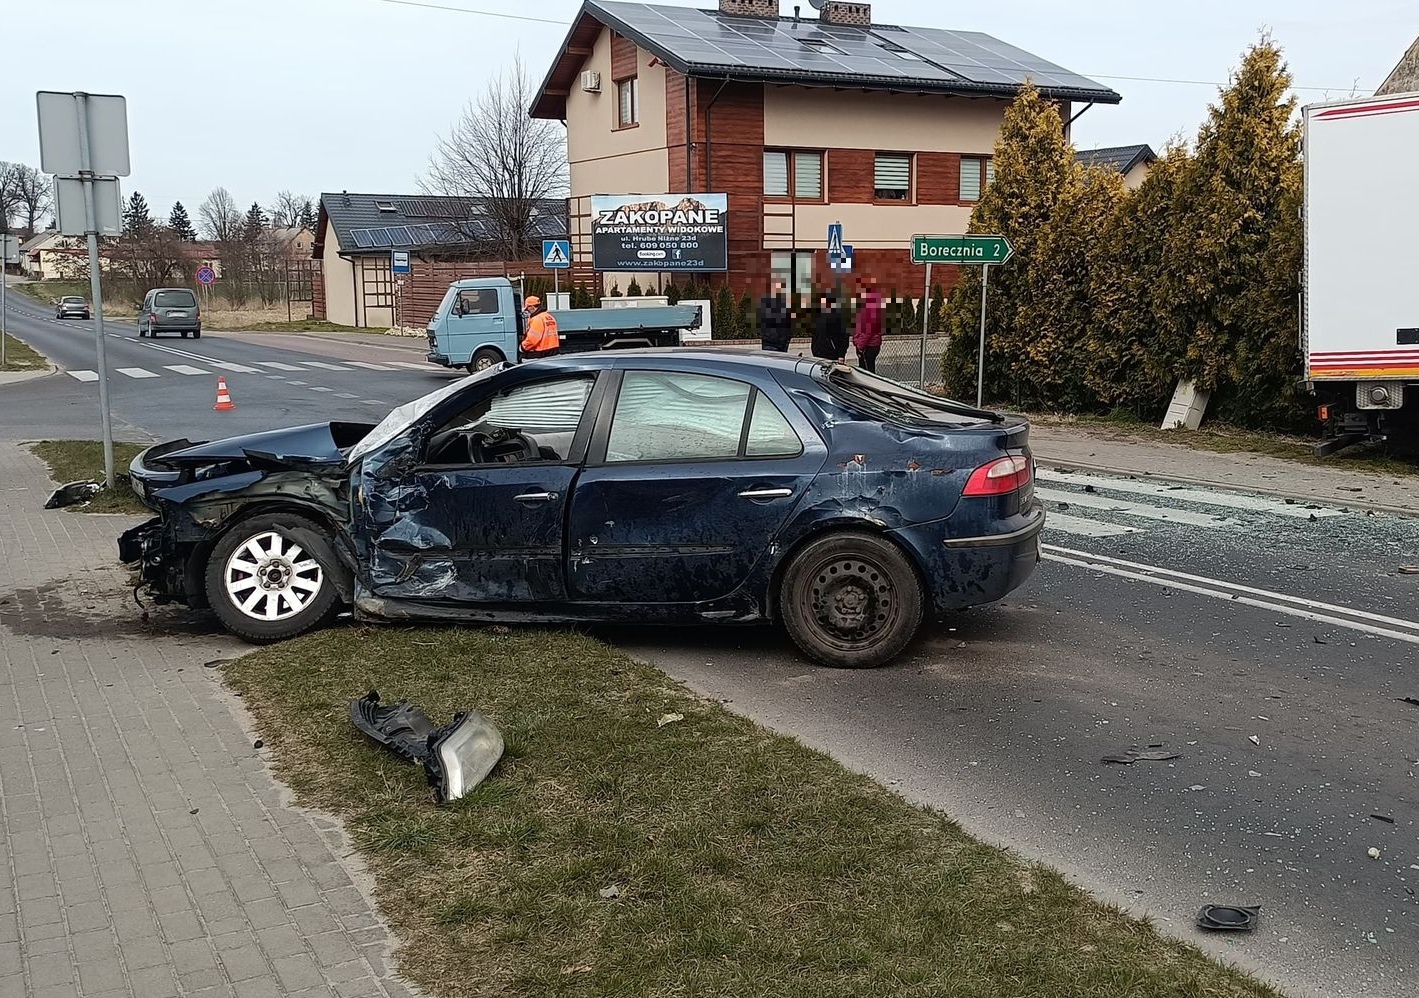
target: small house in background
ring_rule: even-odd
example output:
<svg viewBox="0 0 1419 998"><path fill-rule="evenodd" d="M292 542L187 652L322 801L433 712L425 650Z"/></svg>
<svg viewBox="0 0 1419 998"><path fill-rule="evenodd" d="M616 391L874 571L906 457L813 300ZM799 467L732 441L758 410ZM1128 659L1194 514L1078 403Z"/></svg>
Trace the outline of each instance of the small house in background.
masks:
<svg viewBox="0 0 1419 998"><path fill-rule="evenodd" d="M445 281L436 291L440 298L447 285L446 268L417 267L401 287L392 271L392 252L408 251L411 264L456 261L496 263L492 273L543 273L540 261L499 261L492 247L496 241L484 198L342 193L322 193L309 256L313 258L312 315L333 323L359 327L388 328L396 324L396 306L399 298L426 297L430 289L415 286L422 279ZM540 250L540 239L566 237L566 201L553 199L540 202L533 210L528 236ZM408 315L399 316L407 325Z"/></svg>
<svg viewBox="0 0 1419 998"><path fill-rule="evenodd" d="M20 257L19 265L22 273L33 280L55 279L61 276L61 271L65 269L61 264L75 249L75 241L60 234L57 229L49 229L41 232L20 244L18 252Z"/></svg>
<svg viewBox="0 0 1419 998"><path fill-rule="evenodd" d="M1109 147L1077 151L1076 159L1086 167L1097 166L1115 170L1123 176L1126 188L1136 189L1143 183L1152 164L1159 158L1148 144L1115 147Z"/></svg>
<svg viewBox="0 0 1419 998"><path fill-rule="evenodd" d="M1381 96L1404 93L1419 92L1419 39L1410 47L1389 75L1375 92L1375 96Z"/></svg>
<svg viewBox="0 0 1419 998"><path fill-rule="evenodd" d="M270 230L271 239L276 250L286 259L306 261L310 260L316 236L308 227L277 227Z"/></svg>

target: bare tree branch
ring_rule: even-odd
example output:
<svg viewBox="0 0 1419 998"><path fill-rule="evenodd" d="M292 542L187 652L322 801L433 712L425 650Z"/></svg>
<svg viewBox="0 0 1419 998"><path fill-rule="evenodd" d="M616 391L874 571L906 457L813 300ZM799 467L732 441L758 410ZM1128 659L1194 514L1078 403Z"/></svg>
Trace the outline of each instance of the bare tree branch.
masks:
<svg viewBox="0 0 1419 998"><path fill-rule="evenodd" d="M34 167L23 164L14 164L13 181L16 212L22 222L24 231L31 236L36 232L43 217L53 210L53 186L50 178Z"/></svg>
<svg viewBox="0 0 1419 998"><path fill-rule="evenodd" d="M274 202L271 206L269 212L272 227L279 228L295 228L301 225L303 206L310 201L308 197L296 194L288 190L283 190L278 193Z"/></svg>
<svg viewBox="0 0 1419 998"><path fill-rule="evenodd" d="M236 240L240 234L243 219L230 192L225 187L218 187L212 191L199 207L199 221L204 235L220 244Z"/></svg>
<svg viewBox="0 0 1419 998"><path fill-rule="evenodd" d="M510 69L490 81L482 97L468 105L446 138L440 138L422 186L430 193L484 198L486 217L495 232L493 249L505 260L527 259L533 250L532 225L533 211L542 200L567 196L567 167L564 135L556 123L530 118L528 110L537 93L518 55Z"/></svg>

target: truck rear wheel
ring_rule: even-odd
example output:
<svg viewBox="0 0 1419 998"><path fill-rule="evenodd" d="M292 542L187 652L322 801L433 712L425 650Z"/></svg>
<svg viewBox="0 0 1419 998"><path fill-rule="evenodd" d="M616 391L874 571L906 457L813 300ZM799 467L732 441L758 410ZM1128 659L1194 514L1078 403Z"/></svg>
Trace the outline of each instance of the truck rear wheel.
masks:
<svg viewBox="0 0 1419 998"><path fill-rule="evenodd" d="M493 348L481 348L473 356L466 369L471 373L476 373L487 369L505 361L505 359L499 351Z"/></svg>

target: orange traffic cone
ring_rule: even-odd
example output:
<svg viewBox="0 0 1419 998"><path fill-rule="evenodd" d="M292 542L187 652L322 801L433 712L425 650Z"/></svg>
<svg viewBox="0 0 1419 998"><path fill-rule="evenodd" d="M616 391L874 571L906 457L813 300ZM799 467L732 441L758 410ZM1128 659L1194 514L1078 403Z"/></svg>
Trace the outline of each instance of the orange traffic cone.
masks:
<svg viewBox="0 0 1419 998"><path fill-rule="evenodd" d="M223 411L234 410L235 406L231 398L224 376L219 376L218 381L216 399L214 406L214 411Z"/></svg>

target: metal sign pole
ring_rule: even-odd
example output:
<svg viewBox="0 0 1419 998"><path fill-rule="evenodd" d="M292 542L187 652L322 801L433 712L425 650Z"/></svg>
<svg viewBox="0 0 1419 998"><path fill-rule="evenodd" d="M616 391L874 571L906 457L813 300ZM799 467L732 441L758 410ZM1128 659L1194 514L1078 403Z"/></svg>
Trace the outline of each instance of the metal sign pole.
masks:
<svg viewBox="0 0 1419 998"><path fill-rule="evenodd" d="M8 224L6 224L4 233L0 235L0 370L6 366L6 356L8 333L6 299L7 272L10 236L8 232Z"/></svg>
<svg viewBox="0 0 1419 998"><path fill-rule="evenodd" d="M89 129L87 94L75 93L75 100L78 119L78 130L81 171L85 206L85 224L90 270L90 279L97 361L106 487L111 491L116 488L112 430L109 400L102 304L99 246Z"/></svg>
<svg viewBox="0 0 1419 998"><path fill-rule="evenodd" d="M924 390L926 382L927 327L929 323L932 265L929 261L925 266L925 284L923 316L920 349L920 366L918 387Z"/></svg>
<svg viewBox="0 0 1419 998"><path fill-rule="evenodd" d="M985 365L986 327L986 307L988 280L990 265L986 264L982 266L982 281L978 374L977 407L981 407L983 403L983 389Z"/></svg>

